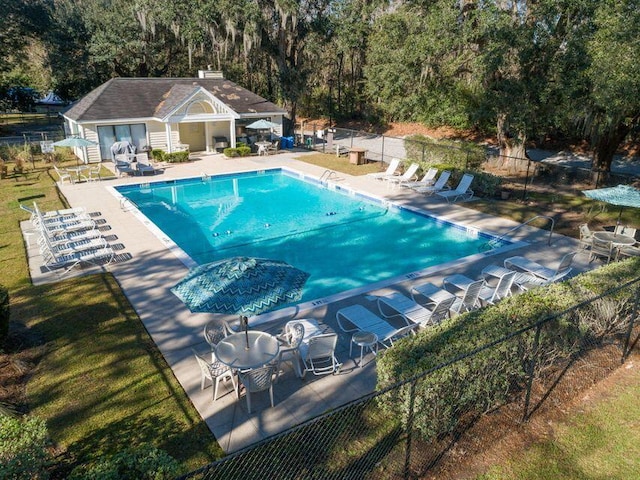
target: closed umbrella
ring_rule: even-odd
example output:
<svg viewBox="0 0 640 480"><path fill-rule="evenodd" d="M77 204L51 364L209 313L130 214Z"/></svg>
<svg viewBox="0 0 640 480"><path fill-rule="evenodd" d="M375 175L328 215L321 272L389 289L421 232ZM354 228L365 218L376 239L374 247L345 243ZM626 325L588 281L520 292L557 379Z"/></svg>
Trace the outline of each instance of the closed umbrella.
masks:
<svg viewBox="0 0 640 480"><path fill-rule="evenodd" d="M247 316L260 314L286 304L293 303L302 297L302 289L308 278L309 274L281 261L248 257L233 257L192 268L185 277L170 290L183 301L192 312L206 312L239 315L243 327L247 330Z"/></svg>
<svg viewBox="0 0 640 480"><path fill-rule="evenodd" d="M631 207L640 208L640 190L637 189L629 185L619 185L614 187L610 187L581 191L589 198L621 207L617 221L619 225L623 207Z"/></svg>

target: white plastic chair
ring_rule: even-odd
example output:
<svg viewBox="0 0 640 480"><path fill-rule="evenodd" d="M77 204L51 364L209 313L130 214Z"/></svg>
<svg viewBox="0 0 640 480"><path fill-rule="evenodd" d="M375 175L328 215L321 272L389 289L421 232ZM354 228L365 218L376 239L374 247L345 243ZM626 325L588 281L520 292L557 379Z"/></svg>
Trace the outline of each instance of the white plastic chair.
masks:
<svg viewBox="0 0 640 480"><path fill-rule="evenodd" d="M394 175L385 177L382 178L395 186L414 180L417 171L420 166L416 163L412 163L403 174L398 176Z"/></svg>
<svg viewBox="0 0 640 480"><path fill-rule="evenodd" d="M272 408L274 406L273 391L273 377L276 367L273 365L266 365L268 366L261 367L238 373L240 381L244 386L246 395L248 411L251 414L251 393L257 393L262 391L269 390L271 405Z"/></svg>
<svg viewBox="0 0 640 480"><path fill-rule="evenodd" d="M448 203L452 201L455 202L461 198L466 200L472 197L474 193L470 188L470 186L474 179L474 175L468 174L464 174L460 181L458 185L454 190L442 191L436 192L436 195L446 199Z"/></svg>
<svg viewBox="0 0 640 480"><path fill-rule="evenodd" d="M594 259L599 257L605 259L606 264L610 263L611 259L613 255L613 246L612 242L599 240L593 236L591 244L590 255L589 263L590 261L591 263Z"/></svg>
<svg viewBox="0 0 640 480"><path fill-rule="evenodd" d="M300 345L302 344L305 334L305 329L303 324L299 322L291 322L286 325L284 335L277 337L286 343L280 346L278 357L276 363L276 378L274 383L277 383L280 373L280 367L283 362L289 362L293 367L297 377L301 378L303 374L302 373L300 363Z"/></svg>
<svg viewBox="0 0 640 480"><path fill-rule="evenodd" d="M636 238L635 237L637 231L636 228L630 227L629 226L617 225L614 231L615 231L616 234L625 235Z"/></svg>
<svg viewBox="0 0 640 480"><path fill-rule="evenodd" d="M219 342L227 336L227 332L223 324L216 321L211 321L204 326L203 333L206 342L210 345L212 357L212 362L215 361L215 348Z"/></svg>
<svg viewBox="0 0 640 480"><path fill-rule="evenodd" d="M341 365L337 360L335 356L335 350L338 338L337 334L332 333L315 336L310 338L306 355L302 358L304 367L302 374L303 379L307 372L310 371L315 375L333 374L337 372Z"/></svg>
<svg viewBox="0 0 640 480"><path fill-rule="evenodd" d="M403 187L412 188L424 187L433 185L434 181L439 169L431 167L427 172L421 179L417 181L413 181L403 182L402 185Z"/></svg>
<svg viewBox="0 0 640 480"><path fill-rule="evenodd" d="M56 165L53 165L55 171L59 178L59 183L64 185L64 181L66 180L71 184L75 183L72 175L69 171L59 169Z"/></svg>
<svg viewBox="0 0 640 480"><path fill-rule="evenodd" d="M454 313L458 314L474 310L480 306L479 295L484 284L484 280L477 280L467 286L462 295L456 297L450 309Z"/></svg>
<svg viewBox="0 0 640 480"><path fill-rule="evenodd" d="M230 368L218 361L209 362L195 351L196 350L191 349L201 370L201 390L204 390L205 386L207 380L211 381L213 389L213 401L217 400L218 389L220 381L227 379L231 379L233 387L237 397L239 396L234 374Z"/></svg>
<svg viewBox="0 0 640 480"><path fill-rule="evenodd" d="M590 249L593 237L593 232L589 228L587 223L579 225L579 235L580 235L579 239L580 245L582 249Z"/></svg>
<svg viewBox="0 0 640 480"><path fill-rule="evenodd" d="M511 290L517 271L510 271L502 276L495 287L491 287L485 283L481 289L479 294L479 298L481 302L492 305L505 298L511 295Z"/></svg>
<svg viewBox="0 0 640 480"><path fill-rule="evenodd" d="M414 188L415 191L423 194L428 196L441 191L449 189L446 185L452 172L444 170L440 175L438 179L434 185L422 187Z"/></svg>
<svg viewBox="0 0 640 480"><path fill-rule="evenodd" d="M387 168L384 172L373 173L367 174L369 176L373 178L379 179L381 180L390 177L395 176L397 171L400 164L400 160L396 158L392 158Z"/></svg>

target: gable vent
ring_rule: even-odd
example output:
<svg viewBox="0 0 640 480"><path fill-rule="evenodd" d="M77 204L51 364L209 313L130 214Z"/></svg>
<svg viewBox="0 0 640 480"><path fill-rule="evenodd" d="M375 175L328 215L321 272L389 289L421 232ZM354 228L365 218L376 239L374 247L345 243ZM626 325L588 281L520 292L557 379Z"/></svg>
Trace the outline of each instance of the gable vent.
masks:
<svg viewBox="0 0 640 480"><path fill-rule="evenodd" d="M198 73L198 78L209 79L224 79L224 76L222 71L218 71L209 69L207 70L199 70Z"/></svg>

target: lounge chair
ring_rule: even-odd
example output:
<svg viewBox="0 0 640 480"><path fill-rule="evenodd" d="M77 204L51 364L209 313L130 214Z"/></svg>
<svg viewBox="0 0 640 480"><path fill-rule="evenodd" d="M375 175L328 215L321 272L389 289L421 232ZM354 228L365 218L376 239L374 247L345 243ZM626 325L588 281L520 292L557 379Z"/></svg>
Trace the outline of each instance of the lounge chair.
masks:
<svg viewBox="0 0 640 480"><path fill-rule="evenodd" d="M474 176L470 174L464 174L455 190L451 190L445 191L439 191L435 194L445 199L449 202L454 202L461 198L465 200L469 199L473 196L474 192L469 188L474 179Z"/></svg>
<svg viewBox="0 0 640 480"><path fill-rule="evenodd" d="M63 268L65 269L64 273L67 273L76 266L84 263L95 264L109 264L115 257L115 253L111 247L106 247L92 250L80 251L64 254L57 254L48 248L43 254L45 268L50 271Z"/></svg>
<svg viewBox="0 0 640 480"><path fill-rule="evenodd" d="M414 188L430 186L435 182L435 178L439 169L431 167L427 172L420 180L416 181L403 182L401 185L404 187L415 189Z"/></svg>
<svg viewBox="0 0 640 480"><path fill-rule="evenodd" d="M462 285L457 284L453 279L456 278L461 278L464 277L458 274L455 276L446 277L443 281L443 285L445 289L452 288L460 289L453 294L457 296L456 297L452 305L450 310L456 314L460 314L465 312L472 311L480 307L479 293L484 285L484 280L473 280L466 277L467 281Z"/></svg>
<svg viewBox="0 0 640 480"><path fill-rule="evenodd" d="M390 162L387 168L384 172L381 172L366 174L370 177L381 180L390 177L397 175L396 171L398 170L400 164L400 160L394 157Z"/></svg>
<svg viewBox="0 0 640 480"><path fill-rule="evenodd" d="M570 252L562 258L556 269L545 267L537 262L528 259L522 256L516 256L505 259L504 264L505 268L523 273L517 276L514 281L520 288L525 290L534 286L543 286L560 280L568 275L572 270L571 265L577 252Z"/></svg>
<svg viewBox="0 0 640 480"><path fill-rule="evenodd" d="M155 176L156 170L149 162L148 153L141 153L136 155L136 171L143 175L146 173L150 173L150 174Z"/></svg>
<svg viewBox="0 0 640 480"><path fill-rule="evenodd" d="M511 289L515 278L518 272L512 270L502 269L507 271L500 276L496 286L490 286L485 280L485 284L482 287L477 298L484 304L494 305L501 300L511 295ZM483 274L487 274L487 269L483 269Z"/></svg>
<svg viewBox="0 0 640 480"><path fill-rule="evenodd" d="M336 314L336 318L339 326L345 332L364 331L376 334L378 338L378 343L387 348L393 345L394 341L412 333L419 325L413 324L398 328L392 325L360 304L356 304L351 306L340 309Z"/></svg>
<svg viewBox="0 0 640 480"><path fill-rule="evenodd" d="M385 177L383 177L383 180L387 181L396 185L402 185L403 183L412 181L415 179L416 173L419 167L418 163L412 163L403 174L398 176L394 175Z"/></svg>
<svg viewBox="0 0 640 480"><path fill-rule="evenodd" d="M90 250L96 250L109 247L109 245L105 239L101 236L95 236L97 237L81 239L73 241L53 243L47 239L45 242L40 243L40 251L43 255L47 249L57 256L72 254L78 252L82 252Z"/></svg>
<svg viewBox="0 0 640 480"><path fill-rule="evenodd" d="M115 162L115 170L119 177L124 173L131 174L135 174L135 170L132 166L129 160L129 156L126 154L116 154L114 158Z"/></svg>
<svg viewBox="0 0 640 480"><path fill-rule="evenodd" d="M430 186L414 188L415 191L423 194L428 196L433 194L444 190L448 190L447 183L451 174L451 171L443 171L434 185Z"/></svg>
<svg viewBox="0 0 640 480"><path fill-rule="evenodd" d="M439 323L448 316L451 307L455 300L455 296L451 295L441 296L436 300L425 305L421 305L414 300L398 292L387 295L377 297L378 310L383 317L388 318L394 315L389 315L385 313L385 307L402 316L408 324L416 324L425 327Z"/></svg>

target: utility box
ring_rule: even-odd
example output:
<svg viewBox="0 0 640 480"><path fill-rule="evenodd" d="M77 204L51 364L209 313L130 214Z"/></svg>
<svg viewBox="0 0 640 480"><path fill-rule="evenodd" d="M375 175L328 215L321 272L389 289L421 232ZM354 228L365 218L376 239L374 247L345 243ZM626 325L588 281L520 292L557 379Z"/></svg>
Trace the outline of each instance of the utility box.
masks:
<svg viewBox="0 0 640 480"><path fill-rule="evenodd" d="M350 164L356 165L360 165L365 163L365 157L366 149L358 147L353 147L349 149L349 160Z"/></svg>

